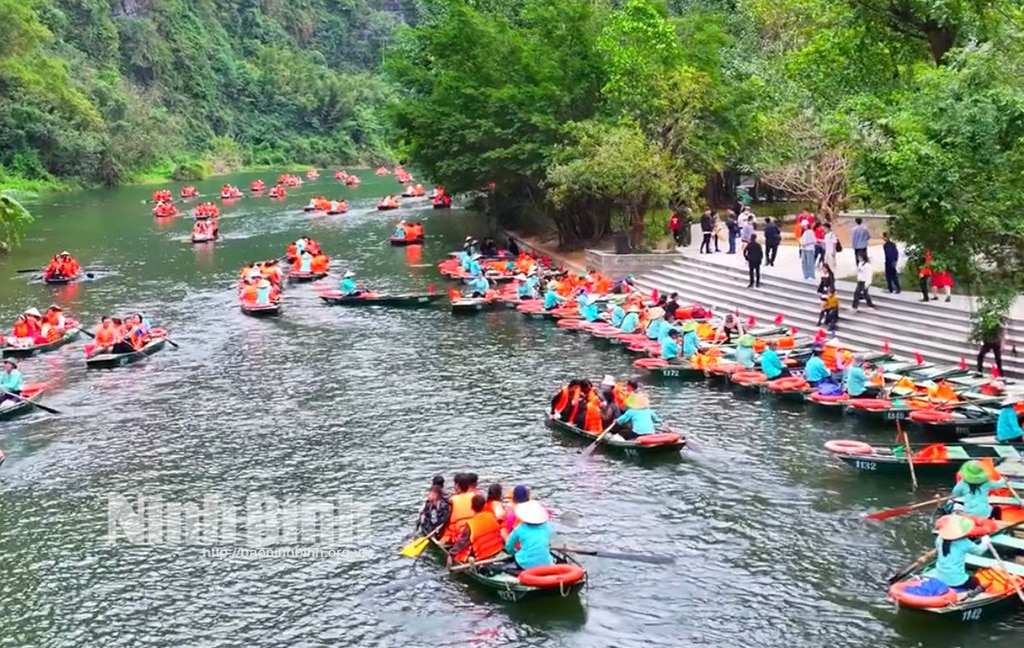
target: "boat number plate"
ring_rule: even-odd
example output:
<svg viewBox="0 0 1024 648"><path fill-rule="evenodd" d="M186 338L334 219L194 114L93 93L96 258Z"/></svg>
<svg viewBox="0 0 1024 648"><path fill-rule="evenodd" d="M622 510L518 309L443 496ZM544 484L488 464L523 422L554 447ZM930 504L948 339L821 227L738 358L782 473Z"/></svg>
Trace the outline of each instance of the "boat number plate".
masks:
<svg viewBox="0 0 1024 648"><path fill-rule="evenodd" d="M865 470L869 471L873 471L877 469L877 463L875 462L859 460L855 460L854 464L857 469Z"/></svg>
<svg viewBox="0 0 1024 648"><path fill-rule="evenodd" d="M419 297L418 300L418 302L422 303L428 301L428 298L426 297Z"/></svg>
<svg viewBox="0 0 1024 648"><path fill-rule="evenodd" d="M906 418L906 413L902 411L898 411L894 412L890 411L891 412L886 412L885 416L885 420L902 420Z"/></svg>
<svg viewBox="0 0 1024 648"><path fill-rule="evenodd" d="M982 615L982 608L975 608L973 609L966 610L963 612L962 619L964 621L974 621L980 619Z"/></svg>
<svg viewBox="0 0 1024 648"><path fill-rule="evenodd" d="M955 434L968 434L970 431L970 427L968 426L957 426L955 429Z"/></svg>
<svg viewBox="0 0 1024 648"><path fill-rule="evenodd" d="M625 456L632 457L639 457L639 452L636 450L632 448L626 448L624 451Z"/></svg>
<svg viewBox="0 0 1024 648"><path fill-rule="evenodd" d="M498 593L499 597L503 600L509 601L513 601L513 602L517 600L517 596L515 592L507 590L499 590Z"/></svg>
<svg viewBox="0 0 1024 648"><path fill-rule="evenodd" d="M665 369L662 374L667 377L679 377L680 373L679 370L671 369Z"/></svg>

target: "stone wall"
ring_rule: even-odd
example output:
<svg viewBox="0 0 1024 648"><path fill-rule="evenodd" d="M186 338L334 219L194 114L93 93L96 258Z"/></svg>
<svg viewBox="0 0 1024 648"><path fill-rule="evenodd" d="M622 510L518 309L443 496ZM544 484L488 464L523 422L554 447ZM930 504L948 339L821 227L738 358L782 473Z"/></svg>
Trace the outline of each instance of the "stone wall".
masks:
<svg viewBox="0 0 1024 648"><path fill-rule="evenodd" d="M680 258L677 252L670 252L639 254L618 254L607 251L588 249L586 253L586 259L587 267L613 277L620 277L632 273L641 273L654 268L659 268Z"/></svg>

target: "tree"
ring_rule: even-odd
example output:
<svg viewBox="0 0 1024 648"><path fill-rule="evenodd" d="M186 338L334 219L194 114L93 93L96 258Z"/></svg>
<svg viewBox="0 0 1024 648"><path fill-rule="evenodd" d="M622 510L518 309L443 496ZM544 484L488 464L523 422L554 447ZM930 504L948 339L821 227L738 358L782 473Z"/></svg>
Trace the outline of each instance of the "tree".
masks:
<svg viewBox="0 0 1024 648"><path fill-rule="evenodd" d="M0 242L6 250L21 242L26 226L32 222L33 218L26 208L22 205L9 192L0 192Z"/></svg>
<svg viewBox="0 0 1024 648"><path fill-rule="evenodd" d="M663 207L673 190L672 161L662 149L648 140L637 122L624 120L613 126L594 121L571 124L568 128L574 142L560 147L555 164L548 169L546 184L550 190L549 198L556 206L563 207L580 200L609 200L624 215L631 246L640 247L644 240L645 217L652 209Z"/></svg>

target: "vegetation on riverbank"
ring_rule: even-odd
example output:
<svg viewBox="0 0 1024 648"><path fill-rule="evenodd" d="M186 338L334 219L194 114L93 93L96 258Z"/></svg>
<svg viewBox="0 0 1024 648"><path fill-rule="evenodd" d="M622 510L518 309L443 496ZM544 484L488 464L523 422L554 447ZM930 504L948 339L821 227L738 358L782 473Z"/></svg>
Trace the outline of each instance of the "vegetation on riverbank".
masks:
<svg viewBox="0 0 1024 648"><path fill-rule="evenodd" d="M337 162L372 164L390 156L382 107L392 95L391 88L374 73L396 24L414 17L413 2L305 0L294 4L249 0L0 0L0 15L5 16L4 38L0 39L0 182L4 186L107 185L157 177L185 180L247 166L278 166L297 162L321 165Z"/></svg>

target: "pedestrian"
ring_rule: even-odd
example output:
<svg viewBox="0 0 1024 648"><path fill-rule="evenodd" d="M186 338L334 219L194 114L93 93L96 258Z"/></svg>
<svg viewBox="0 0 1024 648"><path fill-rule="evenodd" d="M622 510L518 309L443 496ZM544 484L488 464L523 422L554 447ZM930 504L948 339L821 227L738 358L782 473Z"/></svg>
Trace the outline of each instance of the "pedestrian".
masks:
<svg viewBox="0 0 1024 648"><path fill-rule="evenodd" d="M716 213L714 216L714 223L712 235L715 249L716 253L720 251L719 244L719 235L723 228L721 220Z"/></svg>
<svg viewBox="0 0 1024 648"><path fill-rule="evenodd" d="M736 241L740 234L740 229L735 212L729 211L727 215L726 226L729 246L727 254L735 254L736 250Z"/></svg>
<svg viewBox="0 0 1024 648"><path fill-rule="evenodd" d="M940 293L945 294L945 302L951 302L951 290L953 286L953 281L950 273L947 268L943 268L933 274L931 280L931 286L936 295L935 299L937 300Z"/></svg>
<svg viewBox="0 0 1024 648"><path fill-rule="evenodd" d="M883 232L883 247L885 276L888 292L898 294L901 292L898 270L899 251L896 245L890 238L887 232Z"/></svg>
<svg viewBox="0 0 1024 648"><path fill-rule="evenodd" d="M754 231L754 223L752 218L748 218L744 219L741 215L740 220L741 225L740 236L741 240L744 246L750 241Z"/></svg>
<svg viewBox="0 0 1024 648"><path fill-rule="evenodd" d="M813 229L809 228L804 228L801 233L799 241L802 273L804 281L814 281L815 259L815 253L816 241Z"/></svg>
<svg viewBox="0 0 1024 648"><path fill-rule="evenodd" d="M707 209L703 213L700 220L700 224L702 235L702 242L699 249L699 253L711 253L711 238L714 227L714 221L711 209Z"/></svg>
<svg viewBox="0 0 1024 648"><path fill-rule="evenodd" d="M748 262L749 280L748 287L761 287L760 269L763 258L763 251L761 246L757 241L757 234L751 233L744 249L744 256Z"/></svg>
<svg viewBox="0 0 1024 648"><path fill-rule="evenodd" d="M826 264L821 267L820 272L820 280L816 290L820 298L824 300L827 296L835 287L835 280L834 273L831 267Z"/></svg>
<svg viewBox="0 0 1024 648"><path fill-rule="evenodd" d="M867 227L863 225L863 219L858 216L855 220L855 226L851 233L851 244L854 250L855 261L867 261L867 250L870 239L870 233Z"/></svg>
<svg viewBox="0 0 1024 648"><path fill-rule="evenodd" d="M813 227L815 239L815 265L824 263L825 250L825 246L824 242L826 230L823 222L816 220Z"/></svg>
<svg viewBox="0 0 1024 648"><path fill-rule="evenodd" d="M823 297L817 325L821 326L823 325L831 331L836 331L839 319L839 300L834 287L831 287L827 295Z"/></svg>
<svg viewBox="0 0 1024 648"><path fill-rule="evenodd" d="M837 254L842 251L842 247L836 234L832 230L832 226L830 222L823 225L824 232L823 245L823 255L822 264L829 267L834 272L837 267Z"/></svg>
<svg viewBox="0 0 1024 648"><path fill-rule="evenodd" d="M983 373L984 360L988 352L992 351L994 358L996 367L1000 375L1004 374L1001 357L1001 351L1005 336L1003 325L998 325L984 337L977 359L977 369L978 373Z"/></svg>
<svg viewBox="0 0 1024 648"><path fill-rule="evenodd" d="M669 230L677 246L680 244L680 231L681 220L679 214L673 210L669 222Z"/></svg>
<svg viewBox="0 0 1024 648"><path fill-rule="evenodd" d="M781 243L781 233L778 226L771 219L766 217L764 231L765 242L766 262L767 266L774 266L779 246Z"/></svg>
<svg viewBox="0 0 1024 648"><path fill-rule="evenodd" d="M869 289L873 275L873 270L870 263L866 258L858 262L856 275L857 279L857 283L855 288L852 307L854 312L858 312L858 308L859 302L863 299L869 308L875 310L869 293Z"/></svg>
<svg viewBox="0 0 1024 648"><path fill-rule="evenodd" d="M933 272L931 266L932 262L932 258L930 250L926 250L923 264L919 270L919 287L923 295L922 302L927 302L932 299L929 294L929 289L930 279Z"/></svg>

